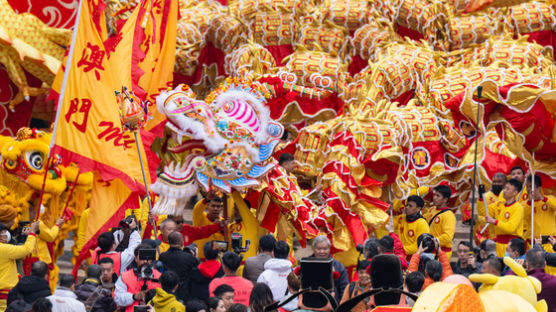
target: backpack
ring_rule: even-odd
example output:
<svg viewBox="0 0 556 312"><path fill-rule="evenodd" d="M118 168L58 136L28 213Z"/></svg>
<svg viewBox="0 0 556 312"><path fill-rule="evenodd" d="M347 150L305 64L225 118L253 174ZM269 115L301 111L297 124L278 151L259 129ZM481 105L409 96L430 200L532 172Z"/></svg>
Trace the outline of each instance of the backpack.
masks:
<svg viewBox="0 0 556 312"><path fill-rule="evenodd" d="M32 304L27 302L23 299L16 299L8 305L5 311L8 312L26 312L31 310L32 308Z"/></svg>

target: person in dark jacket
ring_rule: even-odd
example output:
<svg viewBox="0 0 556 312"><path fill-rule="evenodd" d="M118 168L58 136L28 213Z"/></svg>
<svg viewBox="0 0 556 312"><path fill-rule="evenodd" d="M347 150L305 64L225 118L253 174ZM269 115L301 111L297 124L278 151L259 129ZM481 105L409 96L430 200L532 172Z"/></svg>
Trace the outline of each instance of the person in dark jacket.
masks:
<svg viewBox="0 0 556 312"><path fill-rule="evenodd" d="M178 232L173 232L168 235L169 250L161 254L159 258L163 265L165 271L173 271L178 275L179 279L178 289L175 294L177 298L183 302L187 302L189 295L189 278L193 269L199 264L199 260L190 253L183 250L184 239L182 234Z"/></svg>
<svg viewBox="0 0 556 312"><path fill-rule="evenodd" d="M476 273L480 273L482 270L482 263L477 263L475 257L472 255L470 243L466 241L462 241L458 244L457 251L458 257L458 261L450 263L454 274L459 274L463 275L467 277L471 274Z"/></svg>
<svg viewBox="0 0 556 312"><path fill-rule="evenodd" d="M49 285L46 279L48 272L48 267L46 263L42 261L37 261L32 264L31 269L31 274L22 278L14 288L12 288L8 294L7 302L8 306L12 302L18 299L22 299L28 303L32 303L39 298L45 298L52 295Z"/></svg>
<svg viewBox="0 0 556 312"><path fill-rule="evenodd" d="M191 272L189 287L189 297L198 299L205 300L209 297L209 284L214 278L223 276L224 272L220 263L217 259L218 255L218 250L213 250L211 242L207 242L203 247L204 254L206 260L193 269Z"/></svg>
<svg viewBox="0 0 556 312"><path fill-rule="evenodd" d="M102 269L99 265L93 264L87 268L87 277L81 285L76 286L75 291L78 300L84 303L88 311L97 312L111 312L116 310L117 306L110 291L102 286L100 279L102 273ZM92 304L92 309L88 309Z"/></svg>
<svg viewBox="0 0 556 312"><path fill-rule="evenodd" d="M340 262L335 259L332 259L333 270L339 274L339 278L335 279L334 282L335 297L338 303L340 302L343 295L345 289L349 283L349 279L347 271L344 266ZM315 238L312 245L314 253L314 257L318 258L327 259L331 257L330 251L331 245L330 240L326 236L320 235Z"/></svg>

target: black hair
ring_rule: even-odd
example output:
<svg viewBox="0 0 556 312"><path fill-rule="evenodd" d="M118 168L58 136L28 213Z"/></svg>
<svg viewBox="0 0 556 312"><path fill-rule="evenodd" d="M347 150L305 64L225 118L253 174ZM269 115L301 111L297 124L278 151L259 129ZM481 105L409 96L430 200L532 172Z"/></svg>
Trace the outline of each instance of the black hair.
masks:
<svg viewBox="0 0 556 312"><path fill-rule="evenodd" d="M182 245L184 241L184 239L183 235L179 232L173 232L168 235L168 241L169 245Z"/></svg>
<svg viewBox="0 0 556 312"><path fill-rule="evenodd" d="M46 263L42 261L36 261L38 262L34 262L31 267L31 273L30 275L42 278L44 278L47 276L48 272L48 267Z"/></svg>
<svg viewBox="0 0 556 312"><path fill-rule="evenodd" d="M446 185L440 185L436 187L435 186L434 190L441 194L445 199L450 199L450 198L452 194L451 189Z"/></svg>
<svg viewBox="0 0 556 312"><path fill-rule="evenodd" d="M208 312L208 309L206 305L202 300L198 299L192 299L188 301L187 300L186 307L187 312L198 312L202 310L204 310Z"/></svg>
<svg viewBox="0 0 556 312"><path fill-rule="evenodd" d="M112 233L110 232L105 232L100 234L97 238L97 242L98 246L104 254L105 253L110 252L114 244L114 237Z"/></svg>
<svg viewBox="0 0 556 312"><path fill-rule="evenodd" d="M416 195L412 195L407 198L406 202L413 202L415 203L417 207L423 208L424 206L424 201L421 197Z"/></svg>
<svg viewBox="0 0 556 312"><path fill-rule="evenodd" d="M439 261L435 260L431 260L429 261L428 261L425 267L425 271L428 276L436 282L441 280L443 272L442 264Z"/></svg>
<svg viewBox="0 0 556 312"><path fill-rule="evenodd" d="M173 271L169 270L165 270L160 277L160 282L162 289L166 292L171 293L178 284L180 280L178 275Z"/></svg>
<svg viewBox="0 0 556 312"><path fill-rule="evenodd" d="M249 299L249 306L251 312L264 312L264 307L271 305L274 301L272 292L268 285L261 283L256 283L252 289Z"/></svg>
<svg viewBox="0 0 556 312"><path fill-rule="evenodd" d="M209 297L207 300L207 307L210 309L215 309L217 308L219 303L222 299L217 297ZM207 312L209 312L208 310Z"/></svg>
<svg viewBox="0 0 556 312"><path fill-rule="evenodd" d="M512 171L517 170L519 170L523 173L521 174L525 174L525 173L524 169L520 166L515 166L511 168L510 173L510 175Z"/></svg>
<svg viewBox="0 0 556 312"><path fill-rule="evenodd" d="M235 303L231 305L227 312L246 312L248 311L248 307L243 304L239 303Z"/></svg>
<svg viewBox="0 0 556 312"><path fill-rule="evenodd" d="M379 254L378 251L378 240L375 238L370 238L366 240L364 244L365 257L370 260L373 257Z"/></svg>
<svg viewBox="0 0 556 312"><path fill-rule="evenodd" d="M241 264L241 257L235 253L230 251L228 251L223 254L222 259L222 264L230 270L233 271L237 271L237 270Z"/></svg>
<svg viewBox="0 0 556 312"><path fill-rule="evenodd" d="M114 261L111 258L107 257L103 257L105 258L101 258L98 262L99 266L101 264L106 264L108 263L114 265Z"/></svg>
<svg viewBox="0 0 556 312"><path fill-rule="evenodd" d="M370 261L366 260L362 260L357 263L357 267L356 269L357 271L362 270L366 270L370 264Z"/></svg>
<svg viewBox="0 0 556 312"><path fill-rule="evenodd" d="M471 252L471 244L467 241L460 241L458 245L459 247L459 245L463 245L469 248Z"/></svg>
<svg viewBox="0 0 556 312"><path fill-rule="evenodd" d="M282 165L286 162L292 161L294 160L294 156L292 154L288 153L284 153L280 155L278 159L280 165Z"/></svg>
<svg viewBox="0 0 556 312"><path fill-rule="evenodd" d="M153 249L153 247L149 244L145 243L141 243L135 248L134 252L134 256L137 257L139 256L139 252L140 250L149 249Z"/></svg>
<svg viewBox="0 0 556 312"><path fill-rule="evenodd" d="M527 181L532 182L530 181L534 180L534 184L535 188L541 188L542 186L542 180L540 176L536 174L533 176L529 176L527 177Z"/></svg>
<svg viewBox="0 0 556 312"><path fill-rule="evenodd" d="M75 286L75 278L70 274L60 274L59 279L59 285L62 287L71 288L74 284Z"/></svg>
<svg viewBox="0 0 556 312"><path fill-rule="evenodd" d="M524 255L526 251L526 244L523 238L519 237L517 238L511 239L509 243L511 249L519 253L520 256Z"/></svg>
<svg viewBox="0 0 556 312"><path fill-rule="evenodd" d="M488 265L491 267L495 270L501 275L504 267L504 264L501 258L495 257L491 257L484 261L488 263Z"/></svg>
<svg viewBox="0 0 556 312"><path fill-rule="evenodd" d="M220 298L224 293L233 292L234 292L234 288L227 284L221 284L221 285L215 288L213 292L214 296Z"/></svg>
<svg viewBox="0 0 556 312"><path fill-rule="evenodd" d="M33 303L31 311L34 312L51 312L52 310L52 304L50 300L46 298L39 298Z"/></svg>
<svg viewBox="0 0 556 312"><path fill-rule="evenodd" d="M511 185L515 188L517 192L519 192L521 191L523 186L521 182L515 179L510 179L507 183Z"/></svg>
<svg viewBox="0 0 556 312"><path fill-rule="evenodd" d="M204 255L206 260L213 260L217 258L218 256L219 251L214 249L213 250L212 241L209 241L204 244L203 249Z"/></svg>
<svg viewBox="0 0 556 312"><path fill-rule="evenodd" d="M264 252L271 252L273 251L276 240L273 235L269 234L268 234L261 236L259 240L259 248Z"/></svg>
<svg viewBox="0 0 556 312"><path fill-rule="evenodd" d="M0 223L0 232L5 231L3 230L8 230L9 232L9 228L5 225L2 223Z"/></svg>
<svg viewBox="0 0 556 312"><path fill-rule="evenodd" d="M96 264L92 264L88 266L87 269L86 273L88 278L94 278L99 279L102 274L102 270L100 266ZM103 258L100 260L104 259L106 258ZM113 259L107 258L111 260ZM111 263L113 264L113 260Z"/></svg>
<svg viewBox="0 0 556 312"><path fill-rule="evenodd" d="M545 254L544 250L535 248L532 248L527 252L526 257L526 263L533 269L543 269L546 265Z"/></svg>
<svg viewBox="0 0 556 312"><path fill-rule="evenodd" d="M207 196L206 203L207 201L207 204L212 201L218 202L219 203L223 203L224 201L222 197L218 196Z"/></svg>
<svg viewBox="0 0 556 312"><path fill-rule="evenodd" d="M422 272L417 271L409 273L406 277L405 282L405 283L409 292L413 293L417 293L421 291L424 284L425 278L425 277Z"/></svg>
<svg viewBox="0 0 556 312"><path fill-rule="evenodd" d="M380 247L382 252L393 252L394 248L394 239L389 235L387 235L379 239L378 243Z"/></svg>
<svg viewBox="0 0 556 312"><path fill-rule="evenodd" d="M290 248L288 244L284 241L280 240L275 243L273 251L274 257L280 259L287 259L289 254Z"/></svg>

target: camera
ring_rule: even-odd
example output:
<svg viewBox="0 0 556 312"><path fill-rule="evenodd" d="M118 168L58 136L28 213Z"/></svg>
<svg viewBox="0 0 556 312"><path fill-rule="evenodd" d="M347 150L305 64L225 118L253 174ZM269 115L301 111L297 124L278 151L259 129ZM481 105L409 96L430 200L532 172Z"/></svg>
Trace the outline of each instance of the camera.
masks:
<svg viewBox="0 0 556 312"><path fill-rule="evenodd" d="M137 223L136 219L134 215L129 215L129 216L125 218L119 222L119 227L122 229L129 229L131 224L132 224L134 220Z"/></svg>
<svg viewBox="0 0 556 312"><path fill-rule="evenodd" d="M422 242L423 249L424 247L424 252L428 253L432 253L435 249L435 245L434 236L428 233L424 233L417 238L417 243L418 247Z"/></svg>
<svg viewBox="0 0 556 312"><path fill-rule="evenodd" d="M134 310L132 311L137 312L148 312L149 310L149 306L145 305L136 305L135 307L134 305Z"/></svg>
<svg viewBox="0 0 556 312"><path fill-rule="evenodd" d="M363 253L364 251L364 246L360 244L357 244L356 249L359 253Z"/></svg>
<svg viewBox="0 0 556 312"><path fill-rule="evenodd" d="M143 279L145 280L149 280L153 279L154 276L153 271L153 267L152 263L149 263L145 264L139 268L138 277ZM140 260L149 261L155 261L156 257L156 249L152 249L148 248L150 249L140 249L139 252L139 256L138 254Z"/></svg>
<svg viewBox="0 0 556 312"><path fill-rule="evenodd" d="M216 240L214 240L210 243L212 243L212 249L220 252L224 252L228 250L228 242L224 241Z"/></svg>
<svg viewBox="0 0 556 312"><path fill-rule="evenodd" d="M139 260L143 260L147 261L151 260L152 261L156 260L156 250L152 248L145 248L139 250Z"/></svg>
<svg viewBox="0 0 556 312"><path fill-rule="evenodd" d="M249 250L250 243L250 239L245 241L245 246L243 246L243 237L240 233L236 232L235 232L231 234L231 246L233 251L238 254L242 252L245 252Z"/></svg>

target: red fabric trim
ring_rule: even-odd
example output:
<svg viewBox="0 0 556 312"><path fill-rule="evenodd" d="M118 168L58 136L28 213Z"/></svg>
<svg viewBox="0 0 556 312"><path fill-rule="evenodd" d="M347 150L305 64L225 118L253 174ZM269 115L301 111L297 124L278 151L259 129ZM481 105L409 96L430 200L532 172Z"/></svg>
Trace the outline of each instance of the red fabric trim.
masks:
<svg viewBox="0 0 556 312"><path fill-rule="evenodd" d="M284 58L288 56L294 52L293 47L290 45L277 45L275 46L265 46L265 47L270 53L273 57L278 67L279 66L283 66L286 64L282 62Z"/></svg>
<svg viewBox="0 0 556 312"><path fill-rule="evenodd" d="M164 10L162 16L162 20L160 24L160 35L159 37L160 41L160 45L162 48L165 37L165 34L167 26L169 15L169 11L172 5L171 0L165 0L164 5ZM156 8L151 7L151 11L155 9ZM176 10L177 15L179 10Z"/></svg>
<svg viewBox="0 0 556 312"><path fill-rule="evenodd" d="M137 193L133 191L126 200L114 214L111 218L107 220L91 238L85 243L80 252L76 260L75 266L72 271L72 275L76 278L81 262L86 259L90 257L90 249L94 249L97 244L97 238L100 234L108 231L112 227L116 226L119 222L119 221L125 217L125 210L137 207L139 204L139 198Z"/></svg>
<svg viewBox="0 0 556 312"><path fill-rule="evenodd" d="M510 241L511 240L515 238L517 238L520 236L510 235L497 235L494 239L495 242L497 243L504 244L508 244Z"/></svg>
<svg viewBox="0 0 556 312"><path fill-rule="evenodd" d="M272 200L270 200L265 214L263 219L260 224L261 227L264 228L273 233L275 231L278 220L281 213L280 208L279 206L275 204Z"/></svg>
<svg viewBox="0 0 556 312"><path fill-rule="evenodd" d="M283 83L278 77L266 77L258 80L261 83L267 83L275 89L275 97L267 101L266 106L269 107L272 119L279 120L283 118L284 112L290 102L296 101L303 114L310 116L315 116L319 114L322 109L330 109L335 110L339 116L343 113L344 103L335 92L326 98L321 100L315 99L310 99L296 95L297 93L288 91L283 89Z"/></svg>
<svg viewBox="0 0 556 312"><path fill-rule="evenodd" d="M375 184L369 181L373 179L369 178L365 181L358 182L349 174L350 172L349 168L342 163L338 162L328 162L323 169L323 174L334 172L346 185L350 190L352 192L357 195L358 198L362 199L371 204L385 211L389 208L389 204L379 199L371 197L365 194L359 192L358 187L359 186L380 185L381 183L377 180Z"/></svg>
<svg viewBox="0 0 556 312"><path fill-rule="evenodd" d="M402 94L393 100L391 101L394 102L399 102L398 107L407 105L407 104L414 96L415 91L412 89Z"/></svg>
<svg viewBox="0 0 556 312"><path fill-rule="evenodd" d="M406 36L413 40L418 41L422 40L420 39L426 40L426 39L423 34L419 33L418 31L407 28L398 24L396 24L397 32L402 38Z"/></svg>
<svg viewBox="0 0 556 312"><path fill-rule="evenodd" d="M174 87L182 83L189 85L193 85L197 83L201 80L202 76L202 70L204 66L209 66L212 64L217 64L217 76L223 76L221 75L227 76L224 66L225 62L225 55L220 49L216 48L212 42L206 40L206 45L201 51L198 59L199 65L198 65L194 74L190 76L185 76L180 74L174 73Z"/></svg>
<svg viewBox="0 0 556 312"><path fill-rule="evenodd" d="M441 250L447 253L448 252L452 252L452 248L450 247L441 247Z"/></svg>
<svg viewBox="0 0 556 312"><path fill-rule="evenodd" d="M544 31L539 31L520 35L528 35L527 41L534 43L537 43L542 46L551 46L555 51L556 49L556 33L551 30L542 30ZM513 39L517 39L517 35Z"/></svg>
<svg viewBox="0 0 556 312"><path fill-rule="evenodd" d="M62 163L67 166L72 162L79 164L81 172L87 172L97 170L104 181L108 181L119 178L134 192L138 192L141 194L145 194L145 189L143 185L137 181L133 181L127 174L115 168L96 161L84 156L68 150L60 146L56 145L52 148L51 153L58 153L62 158Z"/></svg>
<svg viewBox="0 0 556 312"><path fill-rule="evenodd" d="M144 31L141 26L146 10L142 4L139 9L138 15L134 29L133 40L133 44L131 60L131 89L135 94L139 98L143 99L147 96L147 92L139 86L139 81L141 77L145 72L139 67L139 63L145 58L146 54L141 48L141 44L145 39L145 35Z"/></svg>
<svg viewBox="0 0 556 312"><path fill-rule="evenodd" d="M360 55L356 55L352 57L352 60L349 65L348 70L349 74L353 76L360 72L367 66L368 66L368 61L367 59L363 59Z"/></svg>
<svg viewBox="0 0 556 312"><path fill-rule="evenodd" d="M351 213L351 212L330 188L324 189L324 191L328 197L326 201L327 206L331 207L338 215L342 221L349 230L355 245L359 244L363 244L368 237L366 233L366 229L361 220L359 216Z"/></svg>

